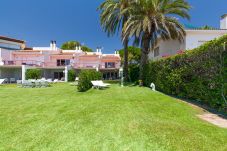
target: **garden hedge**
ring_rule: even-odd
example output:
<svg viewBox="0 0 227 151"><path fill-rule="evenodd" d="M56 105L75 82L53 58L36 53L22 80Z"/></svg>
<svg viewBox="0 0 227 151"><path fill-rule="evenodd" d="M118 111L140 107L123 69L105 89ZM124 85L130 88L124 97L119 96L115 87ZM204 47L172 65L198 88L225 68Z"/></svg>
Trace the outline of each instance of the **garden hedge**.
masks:
<svg viewBox="0 0 227 151"><path fill-rule="evenodd" d="M91 87L92 89L92 85L91 81L96 80L100 80L102 79L102 75L101 72L98 72L94 70L82 70L79 75L79 78L78 87L77 87L79 92L84 92L90 89Z"/></svg>
<svg viewBox="0 0 227 151"><path fill-rule="evenodd" d="M183 54L177 55L157 61L149 63L145 69L145 77L144 84L148 87L151 83L155 83L157 90L164 92L164 93L190 99L196 100L202 103L209 105L213 107L227 111L227 101L226 103L227 95L227 53L223 46L225 41L227 46L227 35L222 37L206 43L198 48L188 51Z"/></svg>

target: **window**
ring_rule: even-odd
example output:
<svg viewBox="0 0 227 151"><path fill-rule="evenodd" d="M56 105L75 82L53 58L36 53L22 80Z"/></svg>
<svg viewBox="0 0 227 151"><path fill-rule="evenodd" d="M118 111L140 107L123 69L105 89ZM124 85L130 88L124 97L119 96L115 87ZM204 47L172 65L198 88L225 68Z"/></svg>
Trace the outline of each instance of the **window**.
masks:
<svg viewBox="0 0 227 151"><path fill-rule="evenodd" d="M113 62L106 62L105 64L105 68L115 68L115 63Z"/></svg>
<svg viewBox="0 0 227 151"><path fill-rule="evenodd" d="M54 79L62 80L64 76L64 73L62 72L54 72Z"/></svg>
<svg viewBox="0 0 227 151"><path fill-rule="evenodd" d="M154 57L156 57L160 55L159 48L160 47L158 47L154 49Z"/></svg>
<svg viewBox="0 0 227 151"><path fill-rule="evenodd" d="M58 60L57 61L57 66L63 66L70 65L70 60L60 59Z"/></svg>

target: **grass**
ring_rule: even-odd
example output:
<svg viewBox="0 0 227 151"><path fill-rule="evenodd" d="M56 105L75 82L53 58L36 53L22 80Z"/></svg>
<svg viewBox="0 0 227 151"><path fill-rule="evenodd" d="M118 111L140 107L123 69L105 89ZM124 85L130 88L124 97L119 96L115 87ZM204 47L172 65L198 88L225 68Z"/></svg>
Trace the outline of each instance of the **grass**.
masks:
<svg viewBox="0 0 227 151"><path fill-rule="evenodd" d="M29 89L17 88L13 85L9 86L0 86L0 150L7 151L91 151L141 151L152 150L156 151L173 150L199 150L222 151L227 150L227 129L219 128L197 118L197 114L201 113L201 111L175 99L157 92L152 92L149 88L129 87L121 88L114 84L110 89L104 90L90 90L84 93L76 92L76 88L67 84L59 84L50 88L38 89Z"/></svg>

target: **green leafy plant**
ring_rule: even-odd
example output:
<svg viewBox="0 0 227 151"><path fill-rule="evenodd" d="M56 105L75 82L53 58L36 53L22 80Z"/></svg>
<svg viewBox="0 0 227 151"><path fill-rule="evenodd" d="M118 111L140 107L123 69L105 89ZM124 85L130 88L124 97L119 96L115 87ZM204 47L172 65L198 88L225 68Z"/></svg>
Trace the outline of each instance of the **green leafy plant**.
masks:
<svg viewBox="0 0 227 151"><path fill-rule="evenodd" d="M30 79L37 79L41 78L41 70L39 69L29 69L27 70L25 76L26 74L26 78L27 80Z"/></svg>
<svg viewBox="0 0 227 151"><path fill-rule="evenodd" d="M79 92L84 92L90 89L91 87L92 89L92 85L91 81L96 80L100 80L102 79L102 75L101 72L98 72L94 70L82 70L79 75L79 78L78 87L77 87Z"/></svg>

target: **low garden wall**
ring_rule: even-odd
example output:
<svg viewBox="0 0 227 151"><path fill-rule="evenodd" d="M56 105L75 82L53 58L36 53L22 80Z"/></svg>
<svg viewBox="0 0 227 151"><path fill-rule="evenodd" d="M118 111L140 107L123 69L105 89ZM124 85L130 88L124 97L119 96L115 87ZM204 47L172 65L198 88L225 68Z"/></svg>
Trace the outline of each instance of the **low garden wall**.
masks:
<svg viewBox="0 0 227 151"><path fill-rule="evenodd" d="M146 67L145 72L145 78L144 83L147 87L153 82L156 86L158 90L168 94L177 96L198 101L204 103L213 107L227 111L227 101L226 103L227 95L227 53L224 47L224 42L226 42L226 50L227 48L227 35L220 38L209 42L205 44L200 47L182 54L159 60L159 61L152 62Z"/></svg>

